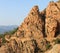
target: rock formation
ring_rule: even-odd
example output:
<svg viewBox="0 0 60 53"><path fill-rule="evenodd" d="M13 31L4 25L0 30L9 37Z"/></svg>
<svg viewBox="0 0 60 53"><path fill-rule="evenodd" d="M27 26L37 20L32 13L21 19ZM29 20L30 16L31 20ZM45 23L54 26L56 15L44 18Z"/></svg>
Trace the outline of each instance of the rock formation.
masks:
<svg viewBox="0 0 60 53"><path fill-rule="evenodd" d="M60 2L50 2L47 8L41 12L39 10L38 6L34 6L31 10L27 17L25 19L23 23L19 26L17 30L14 34L10 36L11 35L5 35L6 43L5 42L4 47L3 45L0 49L0 53L43 53L47 50L52 48L54 44L53 45L54 42L52 41L56 39L56 36L58 38L59 37L60 39L59 35L60 37ZM58 51L60 48L58 49L57 47ZM58 52L56 49L57 53L58 53ZM55 53L55 52L56 51L52 52ZM51 40L48 40L49 39ZM2 49L3 48L5 49ZM3 52L4 51L6 52Z"/></svg>
<svg viewBox="0 0 60 53"><path fill-rule="evenodd" d="M50 2L50 4L48 5L48 7L46 8L46 26L45 26L46 28L45 29L46 29L46 34L47 36L52 37L53 36L53 37L60 33L60 6L59 6L60 5L60 2L56 2L56 3L55 2ZM50 19L48 20L48 19ZM48 26L49 25L49 26ZM48 29L49 29L49 30ZM48 31L47 31L48 30ZM50 31L51 30L51 31ZM57 33L56 33L57 32Z"/></svg>
<svg viewBox="0 0 60 53"><path fill-rule="evenodd" d="M30 37L35 38L33 37L38 38L43 37L43 31L44 23L41 16L40 17L38 6L34 6L31 10L27 17L25 19L21 26L19 26L17 33L17 35L26 37Z"/></svg>

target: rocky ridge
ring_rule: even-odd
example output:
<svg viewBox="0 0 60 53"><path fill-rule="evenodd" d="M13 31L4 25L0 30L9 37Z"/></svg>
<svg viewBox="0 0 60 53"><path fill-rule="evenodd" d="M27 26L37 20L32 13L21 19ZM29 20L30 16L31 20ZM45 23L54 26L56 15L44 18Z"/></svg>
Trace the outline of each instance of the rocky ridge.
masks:
<svg viewBox="0 0 60 53"><path fill-rule="evenodd" d="M31 10L27 17L25 19L23 23L19 26L17 31L11 36L7 35L5 37L6 41L7 41L4 46L3 45L0 49L0 53L45 53L45 51L48 51L49 48L49 51L50 51L51 47L53 51L53 49L52 46L53 48L55 44L54 44L53 40L56 40L59 36L59 40L60 39L59 35L60 37L60 2L50 2L48 6L44 11L40 12L38 6L34 6ZM59 46L56 46L57 50L57 53L58 53L60 48L58 49L57 47ZM1 48L5 48L3 50ZM52 53L50 52L46 52L48 53ZM56 51L53 52L54 53Z"/></svg>

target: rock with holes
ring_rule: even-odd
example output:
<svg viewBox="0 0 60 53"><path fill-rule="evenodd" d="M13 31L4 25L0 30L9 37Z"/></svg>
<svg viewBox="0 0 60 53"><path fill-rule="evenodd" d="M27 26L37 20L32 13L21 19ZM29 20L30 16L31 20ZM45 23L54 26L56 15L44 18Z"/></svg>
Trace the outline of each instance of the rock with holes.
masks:
<svg viewBox="0 0 60 53"><path fill-rule="evenodd" d="M54 38L57 30L57 21L55 19L51 18L46 18L45 30L45 34L46 32L47 37L52 38Z"/></svg>
<svg viewBox="0 0 60 53"><path fill-rule="evenodd" d="M19 36L22 37L26 37L39 38L43 37L43 32L44 28L43 30L44 26L44 23L42 19L42 17L39 12L38 6L34 6L31 10L27 17L26 17L24 21L19 27L16 33L18 37Z"/></svg>
<svg viewBox="0 0 60 53"><path fill-rule="evenodd" d="M48 24L49 26L51 26L51 28L49 28L50 31L53 25L54 25L54 28L56 28L56 25L57 25L57 33L60 34L60 6L59 5L60 5L60 2L50 2L47 8L46 8L46 19L45 19L45 22L46 22L46 27L47 27L47 23L49 23L48 19L50 19L51 18L52 21L50 21L51 25ZM47 28L45 28L46 30L47 31ZM53 33L53 31L50 32ZM51 35L54 36L54 34ZM55 19L56 21L54 21ZM52 30L54 30L53 28ZM48 33L48 32L45 32ZM57 23L56 22L57 21ZM48 34L47 34L49 36ZM53 20L52 20L53 19ZM54 24L53 24L54 23ZM55 33L55 32L54 32Z"/></svg>
<svg viewBox="0 0 60 53"><path fill-rule="evenodd" d="M6 44L7 52L8 53L38 53L38 50L36 49L38 49L36 41L32 39L26 38L21 38L23 39L19 39L17 42L15 39L11 39L7 45Z"/></svg>

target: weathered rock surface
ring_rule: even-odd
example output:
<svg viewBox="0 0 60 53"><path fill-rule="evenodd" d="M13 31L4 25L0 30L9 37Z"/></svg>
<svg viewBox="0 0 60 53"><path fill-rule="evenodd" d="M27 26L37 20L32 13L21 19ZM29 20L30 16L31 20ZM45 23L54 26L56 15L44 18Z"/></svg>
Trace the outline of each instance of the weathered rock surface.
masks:
<svg viewBox="0 0 60 53"><path fill-rule="evenodd" d="M46 27L45 30L46 30L46 34L47 36L52 37L56 36L57 34L56 33L57 32L59 34L60 33L60 6L59 6L60 5L60 2L56 2L56 3L55 2L52 2L48 5L48 7L46 8L46 21L45 22L46 22L46 26L45 26ZM48 20L48 19L50 19ZM49 30L48 29L49 29ZM56 30L57 29L57 30ZM48 31L47 30L48 30ZM50 30L51 30L51 31Z"/></svg>
<svg viewBox="0 0 60 53"><path fill-rule="evenodd" d="M55 19L51 18L46 18L45 23L46 21L45 28L45 32L48 38L54 38L55 35L57 31L57 21Z"/></svg>
<svg viewBox="0 0 60 53"><path fill-rule="evenodd" d="M52 49L46 52L47 53L60 53L60 44L55 44L57 45L54 45Z"/></svg>
<svg viewBox="0 0 60 53"><path fill-rule="evenodd" d="M60 45L54 46L52 49L50 48L50 47L52 43L52 39L53 40L57 38L60 38L59 35L60 37L60 2L50 2L47 8L41 12L39 12L38 6L34 6L31 10L27 17L25 19L23 23L19 26L17 30L12 36L8 35L5 36L6 41L5 45L0 48L0 52L3 53L44 53L48 48L49 50L49 48L52 50L47 52L49 53L56 53L57 52L58 53L60 49L60 47L59 49ZM2 49L3 48L5 49Z"/></svg>
<svg viewBox="0 0 60 53"><path fill-rule="evenodd" d="M0 47L0 53L7 53L7 48L5 46L1 46L3 47Z"/></svg>
<svg viewBox="0 0 60 53"><path fill-rule="evenodd" d="M40 17L38 6L34 6L28 15L25 19L21 26L18 28L17 35L27 37L38 38L43 37L43 31L44 23L41 16Z"/></svg>
<svg viewBox="0 0 60 53"><path fill-rule="evenodd" d="M18 28L17 32L15 32L15 34L11 37L8 35L5 36L6 41L9 42L7 45L7 46L6 46L8 50L7 50L7 53L37 53L40 52L42 50L43 51L43 50L47 50L45 48L46 43L45 40L43 38L44 35L43 35L43 30L44 30L44 22L43 23L42 16L41 16L38 8L38 6L34 6L26 18L25 18L24 22L21 24L21 26L19 26L19 28ZM43 42L43 43L40 42ZM45 45L42 44L45 44ZM41 44L40 43L41 43ZM41 46L40 46L41 45ZM43 47L43 48L42 48Z"/></svg>
<svg viewBox="0 0 60 53"><path fill-rule="evenodd" d="M22 38L24 39L20 40L17 41L13 39L9 42L10 43L6 45L8 46L7 49L8 49L7 53L33 53L38 52L34 50L37 48L37 47L34 40L27 39L25 38L26 39Z"/></svg>

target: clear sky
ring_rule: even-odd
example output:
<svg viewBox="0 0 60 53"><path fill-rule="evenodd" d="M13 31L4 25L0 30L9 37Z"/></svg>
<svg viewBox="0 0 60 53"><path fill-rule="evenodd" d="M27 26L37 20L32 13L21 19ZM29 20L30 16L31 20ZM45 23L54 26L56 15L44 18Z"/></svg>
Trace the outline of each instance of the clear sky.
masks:
<svg viewBox="0 0 60 53"><path fill-rule="evenodd" d="M20 25L21 23L27 15L32 7L36 5L38 5L40 10L40 11L47 7L48 4L50 0L0 0L0 25Z"/></svg>

